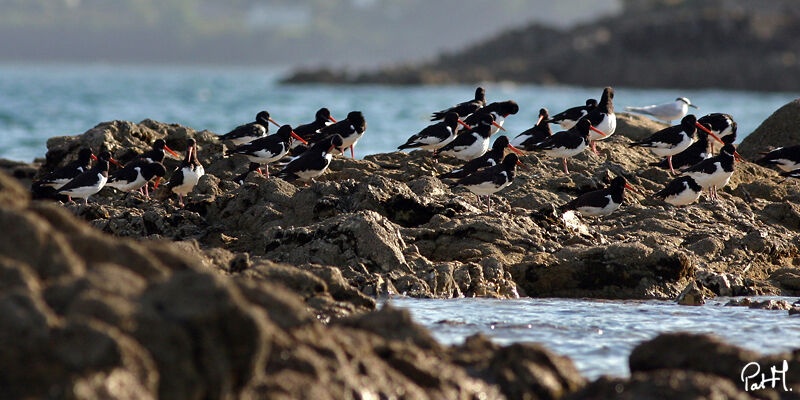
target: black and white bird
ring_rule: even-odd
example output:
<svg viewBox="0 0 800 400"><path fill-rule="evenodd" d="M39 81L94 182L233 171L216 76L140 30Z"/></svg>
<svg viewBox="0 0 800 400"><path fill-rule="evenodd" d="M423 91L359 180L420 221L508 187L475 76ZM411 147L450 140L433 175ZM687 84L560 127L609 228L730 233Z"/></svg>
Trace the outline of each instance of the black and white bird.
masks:
<svg viewBox="0 0 800 400"><path fill-rule="evenodd" d="M681 170L692 166L712 156L710 149L710 139L708 134L703 129L696 131L696 140L685 150L671 157L671 165L675 168L671 168L670 164L666 158L660 161L649 163L650 166L655 166L662 169Z"/></svg>
<svg viewBox="0 0 800 400"><path fill-rule="evenodd" d="M502 126L506 117L519 113L519 107L517 103L511 100L506 100L508 101L494 102L489 104L464 119L465 124L471 128L475 126L479 123L478 116L480 112L485 112L490 114L493 116L495 124L490 131L493 136L495 134L500 130L506 131Z"/></svg>
<svg viewBox="0 0 800 400"><path fill-rule="evenodd" d="M164 139L157 139L153 144L151 149L137 156L126 165L135 164L163 163L165 156L165 150L177 158L181 157L168 147Z"/></svg>
<svg viewBox="0 0 800 400"><path fill-rule="evenodd" d="M234 182L240 185L242 185L247 177L251 172L257 172L261 175L260 168L260 164L256 163L250 163L247 171L231 179Z"/></svg>
<svg viewBox="0 0 800 400"><path fill-rule="evenodd" d="M599 155L596 146L596 141L604 140L613 135L616 129L616 118L613 105L614 91L611 87L605 87L601 99L596 108L591 111L581 119L588 119L594 129L589 135L590 146L595 154Z"/></svg>
<svg viewBox="0 0 800 400"><path fill-rule="evenodd" d="M567 158L578 154L588 147L590 131L597 130L590 123L588 119L582 119L574 126L568 130L555 133L541 142L532 146L532 151L542 151L546 154L552 157L558 157L563 159L563 165L565 173L569 174L567 163Z"/></svg>
<svg viewBox="0 0 800 400"><path fill-rule="evenodd" d="M618 176L612 180L610 185L605 188L585 193L573 200L559 207L560 211L565 212L571 210L577 211L584 215L591 216L601 216L608 215L619 208L624 199L625 189L636 191L627 182L624 177Z"/></svg>
<svg viewBox="0 0 800 400"><path fill-rule="evenodd" d="M104 187L108 179L109 163L111 156L110 152L105 151L98 154L98 159L92 168L82 173L58 189L58 193L69 196L70 201L75 197L84 199L85 204L88 204L88 198L97 193Z"/></svg>
<svg viewBox="0 0 800 400"><path fill-rule="evenodd" d="M192 168L194 172L198 175L198 178L202 177L205 173L204 167L202 163L200 162L199 158L199 154L197 141L193 141L192 148L193 146L192 159Z"/></svg>
<svg viewBox="0 0 800 400"><path fill-rule="evenodd" d="M471 192L478 196L487 196L487 212L491 212L491 195L510 185L514 178L516 166L519 165L524 166L519 160L517 154L509 154L504 158L500 164L479 170L460 179L450 186L463 186Z"/></svg>
<svg viewBox="0 0 800 400"><path fill-rule="evenodd" d="M800 169L796 169L794 170L781 172L780 175L784 177L785 177L784 181L789 178L791 178L800 179Z"/></svg>
<svg viewBox="0 0 800 400"><path fill-rule="evenodd" d="M305 152L287 164L278 174L278 176L288 181L290 181L298 179L307 182L311 181L315 178L321 176L327 169L331 162L333 153L338 150L340 153L345 143L339 135L333 135L315 143Z"/></svg>
<svg viewBox="0 0 800 400"><path fill-rule="evenodd" d="M266 171L265 175L269 178L269 164L281 159L289 152L292 140L295 139L304 143L308 143L295 133L289 125L282 125L275 134L260 138L239 146L229 151L228 154L240 154L245 156L249 159L251 163L257 163L265 166Z"/></svg>
<svg viewBox="0 0 800 400"><path fill-rule="evenodd" d="M640 107L625 107L625 110L641 114L649 115L659 120L672 124L672 121L680 120L687 115L689 106L698 110L698 107L692 104L688 98L684 97L678 97L675 101L659 104Z"/></svg>
<svg viewBox="0 0 800 400"><path fill-rule="evenodd" d="M693 178L697 184L709 192L711 199L718 199L716 190L726 185L733 174L736 150L732 144L726 144L721 150L719 155L707 159L685 170L684 174Z"/></svg>
<svg viewBox="0 0 800 400"><path fill-rule="evenodd" d="M759 165L768 166L776 165L783 171L788 172L800 169L800 145L796 145L794 146L784 147L778 148L766 153L764 153L762 158L756 161Z"/></svg>
<svg viewBox="0 0 800 400"><path fill-rule="evenodd" d="M475 96L472 100L460 103L450 108L433 113L431 120L432 121L443 119L448 112L455 112L462 118L466 117L486 105L485 95L485 91L482 87L478 87L475 92Z"/></svg>
<svg viewBox="0 0 800 400"><path fill-rule="evenodd" d="M307 141L311 140L319 131L321 129L337 122L331 115L329 109L322 107L315 114L315 120L310 123L300 125L294 128L294 132L303 139ZM299 147L306 147L297 153L298 154L307 149L306 145L299 141L294 141L292 144L292 149Z"/></svg>
<svg viewBox="0 0 800 400"><path fill-rule="evenodd" d="M406 143L397 148L401 150L406 149L419 148L433 151L435 155L437 150L446 145L455 139L457 128L459 123L468 127L464 122L460 120L458 114L454 112L448 112L443 121L430 125L408 139Z"/></svg>
<svg viewBox="0 0 800 400"><path fill-rule="evenodd" d="M343 142L343 146L337 146L334 154L339 154L343 153L344 149L349 147L351 152L351 158L354 158L354 148L359 139L363 136L367 126L364 116L361 111L351 111L346 118L326 127L322 128L312 139L309 143L328 142L332 136L338 135Z"/></svg>
<svg viewBox="0 0 800 400"><path fill-rule="evenodd" d="M732 144L736 139L738 125L733 119L731 115L722 113L712 113L699 118L698 121L701 125L709 126L711 131L718 141L724 144ZM712 154L714 149L714 145L712 141Z"/></svg>
<svg viewBox="0 0 800 400"><path fill-rule="evenodd" d="M135 190L139 190L143 188L147 188L147 184L152 178L156 178L154 185L155 190L158 186L161 178L165 176L167 171L163 164L159 162L145 163L130 164L121 169L115 171L108 176L106 186L114 188L124 192L129 192ZM145 189L145 197L149 198L149 189Z"/></svg>
<svg viewBox="0 0 800 400"><path fill-rule="evenodd" d="M699 125L696 118L693 114L688 114L681 120L681 124L669 127L656 132L644 139L630 144L629 147L643 147L648 148L656 155L660 157L666 157L671 174L676 174L672 162L672 156L679 154L688 148L693 144L696 132Z"/></svg>
<svg viewBox="0 0 800 400"><path fill-rule="evenodd" d="M596 108L598 103L596 99L586 99L585 105L573 107L557 114L547 120L548 123L555 123L560 125L564 129L571 129L577 122L579 120Z"/></svg>
<svg viewBox="0 0 800 400"><path fill-rule="evenodd" d="M97 160L98 158L92 153L91 149L83 148L78 153L77 159L69 163L46 174L36 181L35 185L51 187L57 189L61 187L89 169L92 159Z"/></svg>
<svg viewBox="0 0 800 400"><path fill-rule="evenodd" d="M462 132L449 143L438 150L438 154L449 155L465 161L472 160L481 156L488 151L491 133L491 128L494 124L494 120L491 114L480 112L478 119L479 121L476 127Z"/></svg>
<svg viewBox="0 0 800 400"><path fill-rule="evenodd" d="M529 152L533 151L533 146L541 142L551 136L552 134L548 121L549 117L548 110L545 108L541 108L539 112L539 116L538 120L534 126L516 136L511 142L511 145L524 152Z"/></svg>
<svg viewBox="0 0 800 400"><path fill-rule="evenodd" d="M500 164L504 157L507 149L523 156L522 152L510 144L507 136L503 135L497 138L492 145L492 148L483 155L466 163L459 168L439 176L439 178L450 178L455 179L464 177L473 173L483 168L490 167Z"/></svg>
<svg viewBox="0 0 800 400"><path fill-rule="evenodd" d="M653 197L661 199L670 204L677 206L684 206L693 203L698 200L702 192L702 187L696 183L692 177L688 176L681 176L667 184L665 188L660 191L653 194Z"/></svg>
<svg viewBox="0 0 800 400"><path fill-rule="evenodd" d="M183 208L184 204L183 197L189 194L198 183L200 176L194 163L193 154L195 150L195 140L191 138L188 141L188 145L185 158L171 176L167 185L168 190L179 196L179 203Z"/></svg>
<svg viewBox="0 0 800 400"><path fill-rule="evenodd" d="M279 128L281 126L271 118L268 111L261 111L256 115L255 122L239 125L231 131L225 134L220 136L220 140L228 140L232 141L234 145L239 145L244 144L256 139L266 136L269 130L269 123L272 123Z"/></svg>

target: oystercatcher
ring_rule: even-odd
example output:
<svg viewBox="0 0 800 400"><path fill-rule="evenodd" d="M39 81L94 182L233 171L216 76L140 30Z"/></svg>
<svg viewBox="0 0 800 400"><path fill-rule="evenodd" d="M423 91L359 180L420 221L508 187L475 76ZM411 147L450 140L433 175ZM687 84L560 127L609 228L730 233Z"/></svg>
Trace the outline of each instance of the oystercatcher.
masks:
<svg viewBox="0 0 800 400"><path fill-rule="evenodd" d="M781 183L787 179L790 178L800 179L800 169L796 169L794 170L781 172L780 175L784 177L786 178L781 182Z"/></svg>
<svg viewBox="0 0 800 400"><path fill-rule="evenodd" d="M92 159L97 160L98 158L92 153L91 149L83 148L78 153L77 159L60 168L54 170L41 177L35 184L39 186L47 186L57 189L61 187L89 169L90 165Z"/></svg>
<svg viewBox="0 0 800 400"><path fill-rule="evenodd" d="M500 130L506 131L502 126L504 122L504 119L511 115L517 114L519 110L518 104L511 100L491 103L464 119L465 124L471 128L477 125L479 122L477 118L480 112L486 112L491 114L494 118L496 125L492 127L491 134L493 135Z"/></svg>
<svg viewBox="0 0 800 400"><path fill-rule="evenodd" d="M564 129L571 129L577 122L579 120L597 107L598 102L594 99L587 99L584 106L573 107L555 115L546 121L549 123L557 123Z"/></svg>
<svg viewBox="0 0 800 400"><path fill-rule="evenodd" d="M272 123L279 128L281 126L271 118L268 111L261 111L256 115L255 122L245 124L238 126L231 131L225 134L220 136L220 140L228 140L232 141L234 145L240 145L265 136L268 132L269 128L269 123Z"/></svg>
<svg viewBox="0 0 800 400"><path fill-rule="evenodd" d="M648 148L655 154L660 157L667 157L667 161L672 174L676 173L673 167L672 160L672 156L681 153L692 145L699 125L696 118L692 113L683 117L680 125L672 126L661 130L638 142L631 143L629 147L644 147Z"/></svg>
<svg viewBox="0 0 800 400"><path fill-rule="evenodd" d="M354 147L359 139L362 137L367 127L367 124L363 115L360 111L353 111L348 114L346 118L326 127L322 128L309 142L314 143L322 141L327 143L332 135L339 135L343 142L343 146L338 146L333 150L338 154L343 154L343 149L349 147L351 151L351 158L354 158Z"/></svg>
<svg viewBox="0 0 800 400"><path fill-rule="evenodd" d="M614 92L611 87L605 87L601 99L596 108L591 111L581 119L587 119L595 129L589 133L589 139L592 150L595 154L599 155L595 142L599 140L604 140L614 134L616 127L616 118L613 105Z"/></svg>
<svg viewBox="0 0 800 400"><path fill-rule="evenodd" d="M333 135L313 144L308 150L287 164L278 174L278 176L288 181L298 179L308 182L321 175L326 171L331 161L333 152L337 150L341 152L345 143L339 135Z"/></svg>
<svg viewBox="0 0 800 400"><path fill-rule="evenodd" d="M681 176L667 184L665 188L653 195L653 197L661 199L670 204L677 206L682 206L690 204L698 200L702 191L702 187L696 183L694 179L690 176Z"/></svg>
<svg viewBox="0 0 800 400"><path fill-rule="evenodd" d="M197 172L194 163L193 154L195 150L195 140L191 138L188 141L188 146L186 152L186 156L182 162L173 173L167 185L168 190L179 195L179 203L183 208L184 204L183 197L191 192L197 184L200 177Z"/></svg>
<svg viewBox="0 0 800 400"><path fill-rule="evenodd" d="M693 178L697 184L703 188L708 190L711 199L718 199L716 191L717 187L724 187L728 182L734 171L735 152L735 147L731 144L726 144L721 150L719 155L707 159L685 170L684 174Z"/></svg>
<svg viewBox="0 0 800 400"><path fill-rule="evenodd" d="M295 133L289 125L284 125L279 128L278 133L257 139L237 147L229 151L228 154L241 154L247 157L251 163L256 163L267 166L265 175L269 178L269 164L282 158L288 153L293 138L305 143L308 143Z"/></svg>
<svg viewBox="0 0 800 400"><path fill-rule="evenodd" d="M486 105L485 95L485 91L482 87L478 87L476 90L474 99L469 101L460 103L450 108L433 113L431 120L432 121L443 119L448 112L456 112L461 118L466 117Z"/></svg>
<svg viewBox="0 0 800 400"><path fill-rule="evenodd" d="M162 177L166 176L166 168L159 162L152 163L127 165L123 168L116 171L110 174L106 183L106 186L112 187L124 192L128 192L134 190L145 189L145 197L149 198L149 189L147 189L147 184L151 179L155 177L154 189L157 188Z"/></svg>
<svg viewBox="0 0 800 400"><path fill-rule="evenodd" d="M695 135L697 140L693 143L685 150L671 157L671 163L674 169L681 170L694 165L710 157L711 157L709 135L703 130L697 130ZM650 166L655 166L664 169L671 169L669 161L665 158L657 162L649 163Z"/></svg>
<svg viewBox="0 0 800 400"><path fill-rule="evenodd" d="M199 160L199 154L197 142L193 140L193 144L192 145L193 149L192 156L192 168L196 175L197 174L198 178L202 177L205 173L204 167Z"/></svg>
<svg viewBox="0 0 800 400"><path fill-rule="evenodd" d="M563 163L565 173L569 174L567 163L567 158L574 156L582 152L589 144L589 140L590 130L598 132L602 135L604 133L598 130L591 125L588 119L581 119L575 126L566 131L558 132L546 138L541 142L532 146L532 150L537 151L543 151L548 155L552 157L562 157Z"/></svg>
<svg viewBox="0 0 800 400"><path fill-rule="evenodd" d="M497 138L492 145L492 149L488 151L483 155L468 162L459 168L445 174L439 175L439 178L461 178L471 174L480 169L494 166L502 162L506 149L510 149L518 154L523 155L522 152L510 144L507 136L503 135Z"/></svg>
<svg viewBox="0 0 800 400"><path fill-rule="evenodd" d="M418 133L410 137L405 144L398 147L399 150L414 148L419 148L427 150L431 150L436 154L437 150L451 142L456 136L456 132L458 124L462 124L468 128L470 127L460 120L457 113L453 112L448 112L443 121L428 126Z"/></svg>
<svg viewBox="0 0 800 400"><path fill-rule="evenodd" d="M731 144L735 142L737 131L737 124L733 119L731 115L722 113L713 113L702 117L698 121L699 123L710 127L710 131L714 134L717 140L724 144ZM713 141L711 148L713 154L714 148Z"/></svg>
<svg viewBox="0 0 800 400"><path fill-rule="evenodd" d="M584 215L591 216L601 216L610 214L619 208L623 201L625 189L637 192L626 181L625 177L619 176L614 178L608 187L586 193L558 208L563 212L573 210L577 211Z"/></svg>
<svg viewBox="0 0 800 400"><path fill-rule="evenodd" d="M776 165L784 171L788 172L800 169L800 145L796 145L794 146L778 148L766 153L761 153L765 156L755 162L765 166Z"/></svg>
<svg viewBox="0 0 800 400"><path fill-rule="evenodd" d="M511 141L511 145L519 149L524 152L529 152L533 151L533 146L541 142L552 135L552 133L548 121L549 117L548 110L542 107L539 112L539 118L536 124L531 128L519 134Z"/></svg>
<svg viewBox="0 0 800 400"><path fill-rule="evenodd" d="M110 152L104 151L98 155L98 159L92 168L82 173L58 189L59 194L67 195L72 202L72 197L84 198L85 204L88 204L88 198L97 193L103 188L106 183L108 178L109 162L112 156Z"/></svg>
<svg viewBox="0 0 800 400"><path fill-rule="evenodd" d="M671 125L673 120L679 120L687 115L689 106L698 110L698 107L692 104L688 98L684 97L678 97L675 101L654 105L639 107L625 107L626 111L649 115L666 122Z"/></svg>
<svg viewBox="0 0 800 400"><path fill-rule="evenodd" d="M484 168L462 178L450 186L463 186L471 192L478 196L487 196L487 212L490 212L491 206L491 195L510 185L514 178L516 165L524 166L519 160L516 154L509 154L504 158L500 164L488 168Z"/></svg>
<svg viewBox="0 0 800 400"><path fill-rule="evenodd" d="M232 181L238 183L236 184L242 185L244 182L246 178L250 173L255 171L261 174L260 169L260 164L256 163L250 163L247 171L231 179Z"/></svg>
<svg viewBox="0 0 800 400"><path fill-rule="evenodd" d="M322 107L316 112L314 121L310 123L300 125L294 128L294 132L299 136L308 142L321 129L331 124L337 122L331 115L330 111L326 108ZM304 142L294 141L291 146L293 150Z"/></svg>
<svg viewBox="0 0 800 400"><path fill-rule="evenodd" d="M439 149L438 153L453 156L461 160L468 161L480 157L488 150L491 133L491 128L494 124L494 120L491 114L481 112L478 117L479 122L476 127L462 132L452 141Z"/></svg>
<svg viewBox="0 0 800 400"><path fill-rule="evenodd" d="M137 164L142 165L152 163L162 163L165 157L165 150L177 158L181 157L167 146L164 139L157 139L152 145L152 149L145 152L137 156L126 165Z"/></svg>

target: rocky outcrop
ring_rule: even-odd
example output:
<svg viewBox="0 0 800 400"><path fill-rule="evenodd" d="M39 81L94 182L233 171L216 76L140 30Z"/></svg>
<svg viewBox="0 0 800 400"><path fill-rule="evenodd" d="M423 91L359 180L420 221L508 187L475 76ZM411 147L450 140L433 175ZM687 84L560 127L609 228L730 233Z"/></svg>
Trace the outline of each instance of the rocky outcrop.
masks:
<svg viewBox="0 0 800 400"><path fill-rule="evenodd" d="M796 40L800 18L800 5L791 0L771 1L767 6L745 0L711 0L702 2L668 1L654 7L628 7L619 15L603 18L565 31L536 25L513 29L452 54L444 54L432 61L411 65L395 65L370 71L355 73L322 69L298 71L286 78L287 82L410 84L438 84L512 81L542 84L565 84L600 87L612 82L617 86L634 87L701 88L720 88L765 91L800 91L800 78L796 73L798 62L796 55L800 50ZM592 73L586 73L586 66L591 66Z"/></svg>
<svg viewBox="0 0 800 400"><path fill-rule="evenodd" d="M743 156L756 158L759 157L761 152L766 152L774 149L780 147L792 146L800 144L800 98L785 105L776 111L765 120L761 124L753 133L745 137L738 149Z"/></svg>

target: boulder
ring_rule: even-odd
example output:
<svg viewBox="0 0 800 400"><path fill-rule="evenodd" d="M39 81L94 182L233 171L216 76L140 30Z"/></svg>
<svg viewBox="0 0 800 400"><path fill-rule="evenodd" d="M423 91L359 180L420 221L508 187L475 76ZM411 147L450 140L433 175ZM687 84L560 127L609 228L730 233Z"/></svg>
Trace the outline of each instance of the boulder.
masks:
<svg viewBox="0 0 800 400"><path fill-rule="evenodd" d="M658 131L668 127L669 125L640 114L621 112L616 112L617 126L615 134L623 136L635 141L641 140L649 136ZM677 124L679 121L675 121Z"/></svg>
<svg viewBox="0 0 800 400"><path fill-rule="evenodd" d="M687 285L677 298L676 302L681 305L696 306L705 304L705 297L700 287L695 280L691 282L691 283Z"/></svg>
<svg viewBox="0 0 800 400"><path fill-rule="evenodd" d="M800 144L800 99L796 99L777 110L764 121L760 125L756 130L749 134L736 149L745 157L754 159L759 157L759 153L769 151L775 148L796 145Z"/></svg>

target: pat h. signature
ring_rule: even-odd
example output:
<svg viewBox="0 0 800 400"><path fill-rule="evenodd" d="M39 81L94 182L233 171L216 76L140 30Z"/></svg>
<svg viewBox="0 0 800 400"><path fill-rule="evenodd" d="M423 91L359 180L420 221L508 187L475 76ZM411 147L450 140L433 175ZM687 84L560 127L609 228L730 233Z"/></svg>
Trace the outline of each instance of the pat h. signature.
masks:
<svg viewBox="0 0 800 400"><path fill-rule="evenodd" d="M768 384L772 389L782 386L783 391L792 391L792 388L787 388L786 383L786 374L788 371L788 362L784 359L780 370L776 365L770 366L769 378L767 372L761 373L761 365L757 362L751 362L745 365L742 369L740 377L745 386L745 391L750 391L766 389Z"/></svg>

